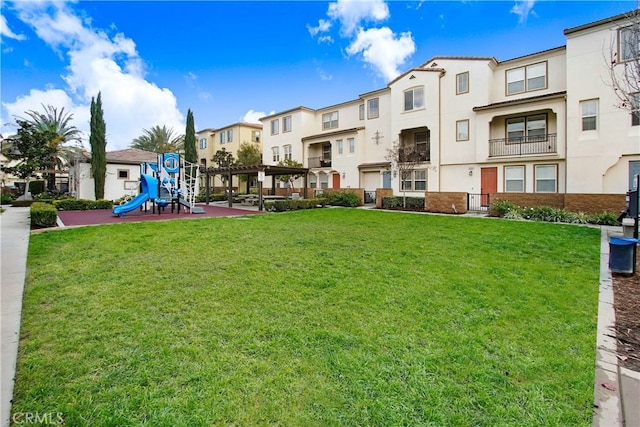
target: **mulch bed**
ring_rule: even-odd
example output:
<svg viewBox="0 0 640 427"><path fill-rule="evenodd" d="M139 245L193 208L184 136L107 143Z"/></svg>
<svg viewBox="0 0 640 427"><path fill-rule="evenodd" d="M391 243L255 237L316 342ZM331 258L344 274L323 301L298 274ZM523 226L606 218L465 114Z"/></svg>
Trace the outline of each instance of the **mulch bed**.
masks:
<svg viewBox="0 0 640 427"><path fill-rule="evenodd" d="M619 360L619 365L628 369L635 371L640 372L640 256L636 256L636 273L632 275L613 274L614 305L616 322L617 351Z"/></svg>

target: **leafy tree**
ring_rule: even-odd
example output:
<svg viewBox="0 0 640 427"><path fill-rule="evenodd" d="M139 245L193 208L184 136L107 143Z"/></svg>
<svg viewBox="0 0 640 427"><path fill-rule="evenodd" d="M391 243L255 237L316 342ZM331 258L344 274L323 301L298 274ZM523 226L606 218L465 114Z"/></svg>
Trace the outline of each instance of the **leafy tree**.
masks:
<svg viewBox="0 0 640 427"><path fill-rule="evenodd" d="M607 60L607 65L609 73L609 85L613 90L618 100L617 107L631 112L636 120L640 121L640 8L626 14L621 25L621 29L617 32L619 39L617 44L614 39L611 43Z"/></svg>
<svg viewBox="0 0 640 427"><path fill-rule="evenodd" d="M92 175L94 179L94 186L95 198L98 200L104 198L104 191L106 175L106 125L103 116L101 97L101 92L99 92L96 100L92 96L90 110L91 114L90 123L90 137L89 139L91 151L91 159Z"/></svg>
<svg viewBox="0 0 640 427"><path fill-rule="evenodd" d="M19 127L16 134L7 138L8 143L3 153L8 159L17 161L16 165L5 169L5 172L15 175L26 181L25 189L29 189L28 184L30 178L34 176L36 172L45 170L46 168L50 167L51 161L56 152L55 146L51 144L51 141L56 138L56 132L49 129L38 129L34 124L17 118L17 123Z"/></svg>
<svg viewBox="0 0 640 427"><path fill-rule="evenodd" d="M303 176L303 174L297 174L293 175L283 175L279 176L279 180L286 183L289 183L291 188L295 189L294 184L295 180ZM282 166L296 168L301 168L303 167L302 163L296 161L291 159L284 159L279 162L277 166Z"/></svg>
<svg viewBox="0 0 640 427"><path fill-rule="evenodd" d="M30 110L25 113L29 118L21 118L19 120L32 124L36 131L43 135L51 135L49 142L53 149L53 153L47 166L50 171L48 182L48 189L53 190L55 183L55 176L56 170L61 170L79 150L77 146L65 146L64 142L74 142L79 145L82 136L82 132L70 123L73 118L73 114L65 112L64 107L59 110L51 105L42 105L44 112L39 112L34 110Z"/></svg>
<svg viewBox="0 0 640 427"><path fill-rule="evenodd" d="M192 163L197 164L198 160L198 155L196 145L196 136L194 122L193 112L189 109L187 114L185 135L184 138L184 145L185 161Z"/></svg>
<svg viewBox="0 0 640 427"><path fill-rule="evenodd" d="M174 135L173 129L157 125L149 129L143 129L143 135L140 136L132 140L130 147L143 150L157 153L178 152L182 150L184 143L184 135Z"/></svg>
<svg viewBox="0 0 640 427"><path fill-rule="evenodd" d="M237 152L238 164L248 166L254 165L258 165L262 163L262 153L259 146L255 144L246 143L246 142L241 144Z"/></svg>
<svg viewBox="0 0 640 427"><path fill-rule="evenodd" d="M232 166L236 163L232 152L227 152L225 148L222 148L215 153L212 159L213 162L218 165L219 168L224 168Z"/></svg>

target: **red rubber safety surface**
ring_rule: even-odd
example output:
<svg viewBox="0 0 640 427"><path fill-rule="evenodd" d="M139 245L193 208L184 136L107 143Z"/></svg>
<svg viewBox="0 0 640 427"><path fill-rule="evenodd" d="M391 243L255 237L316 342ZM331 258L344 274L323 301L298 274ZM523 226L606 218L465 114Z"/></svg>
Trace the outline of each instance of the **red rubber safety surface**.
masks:
<svg viewBox="0 0 640 427"><path fill-rule="evenodd" d="M117 223L181 219L194 219L210 217L218 217L241 216L261 214L265 212L217 206L197 205L204 209L204 213L189 213L188 211L172 212L169 206L159 214L157 208L155 214L150 209L147 211L136 210L125 214L121 217L113 214L111 209L107 210L65 211L59 211L58 216L65 226L93 225Z"/></svg>

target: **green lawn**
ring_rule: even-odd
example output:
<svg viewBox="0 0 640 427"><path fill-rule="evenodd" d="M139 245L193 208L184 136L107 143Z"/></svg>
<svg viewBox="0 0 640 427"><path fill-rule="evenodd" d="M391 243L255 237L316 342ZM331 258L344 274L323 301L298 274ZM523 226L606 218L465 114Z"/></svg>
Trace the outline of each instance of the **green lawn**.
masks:
<svg viewBox="0 0 640 427"><path fill-rule="evenodd" d="M246 217L119 224L31 235L14 412L60 412L69 426L159 426L270 425L303 426L368 425L388 426L527 425L591 425L593 399L600 235L599 229L567 225L345 209L326 209Z"/></svg>

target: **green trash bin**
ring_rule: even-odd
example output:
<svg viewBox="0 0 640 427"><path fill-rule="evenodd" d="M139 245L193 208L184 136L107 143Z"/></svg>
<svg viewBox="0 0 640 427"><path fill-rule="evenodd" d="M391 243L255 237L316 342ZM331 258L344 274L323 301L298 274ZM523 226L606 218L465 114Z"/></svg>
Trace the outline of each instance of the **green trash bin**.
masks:
<svg viewBox="0 0 640 427"><path fill-rule="evenodd" d="M623 273L630 274L634 273L635 256L636 252L636 246L638 243L638 239L632 238L626 238L610 237L609 244L609 269L614 273Z"/></svg>

